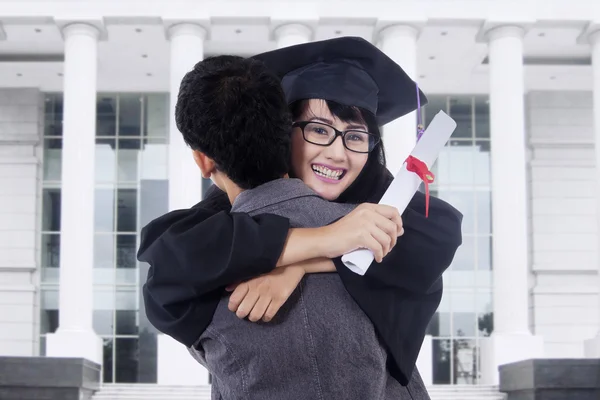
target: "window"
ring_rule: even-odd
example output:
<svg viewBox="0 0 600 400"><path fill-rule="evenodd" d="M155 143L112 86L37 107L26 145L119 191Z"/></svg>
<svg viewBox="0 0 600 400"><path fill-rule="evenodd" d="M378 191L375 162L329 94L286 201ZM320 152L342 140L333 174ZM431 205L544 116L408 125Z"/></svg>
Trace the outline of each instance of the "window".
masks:
<svg viewBox="0 0 600 400"><path fill-rule="evenodd" d="M142 268L137 261L138 233L143 225L153 218L167 211L167 176L168 94L98 94L97 102L96 145L95 149L94 298L93 325L95 332L104 339L104 381L117 383L156 382L156 345L149 332L147 320L139 315L139 294L140 274L145 277L147 268ZM47 93L45 104L44 160L41 243L42 277L41 326L41 354L45 353L45 335L58 329L58 283L60 268L61 164L62 154L62 94Z"/></svg>

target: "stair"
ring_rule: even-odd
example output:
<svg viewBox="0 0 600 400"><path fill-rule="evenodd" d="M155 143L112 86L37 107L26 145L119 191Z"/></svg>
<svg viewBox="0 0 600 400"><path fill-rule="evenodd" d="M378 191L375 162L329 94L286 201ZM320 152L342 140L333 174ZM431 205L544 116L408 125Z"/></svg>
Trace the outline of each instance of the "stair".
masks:
<svg viewBox="0 0 600 400"><path fill-rule="evenodd" d="M147 384L104 384L100 391L96 392L91 400L210 400L210 385L196 386L178 386ZM447 385L446 385L438 385L427 388L430 394L431 400L505 400L505 395L499 392L496 386Z"/></svg>
<svg viewBox="0 0 600 400"><path fill-rule="evenodd" d="M497 386L471 385L436 385L428 388L428 391L432 400L506 400L506 395L499 392Z"/></svg>
<svg viewBox="0 0 600 400"><path fill-rule="evenodd" d="M104 384L99 391L94 394L91 400L211 400L210 385L194 386L183 386L148 384Z"/></svg>

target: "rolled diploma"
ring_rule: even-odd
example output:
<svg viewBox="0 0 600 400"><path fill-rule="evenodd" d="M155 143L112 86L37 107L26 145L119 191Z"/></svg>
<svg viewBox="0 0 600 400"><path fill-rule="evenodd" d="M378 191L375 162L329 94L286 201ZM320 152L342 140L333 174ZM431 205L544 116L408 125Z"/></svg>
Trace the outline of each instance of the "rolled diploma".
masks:
<svg viewBox="0 0 600 400"><path fill-rule="evenodd" d="M434 164L443 148L450 138L457 125L455 121L441 110L433 119L410 154L423 162L430 168ZM383 196L379 204L389 205L397 208L401 215L417 191L422 181L417 174L406 170L406 163L404 163L400 170ZM374 255L369 249L359 249L346 254L342 256L342 262L352 271L360 275L364 275L374 260Z"/></svg>

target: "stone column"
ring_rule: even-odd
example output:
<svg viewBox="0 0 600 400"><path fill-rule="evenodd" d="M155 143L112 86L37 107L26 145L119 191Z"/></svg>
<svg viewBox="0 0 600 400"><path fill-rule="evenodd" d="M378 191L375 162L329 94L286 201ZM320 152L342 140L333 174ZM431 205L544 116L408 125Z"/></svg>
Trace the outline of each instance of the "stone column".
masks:
<svg viewBox="0 0 600 400"><path fill-rule="evenodd" d="M94 238L94 187L97 66L98 28L84 23L71 23L62 28L65 40L64 89L63 149L62 166L61 225L59 300L59 326L55 334L49 334L47 338L47 355L58 357L81 357L102 365L102 340L94 333L92 325L93 305L93 260Z"/></svg>
<svg viewBox="0 0 600 400"><path fill-rule="evenodd" d="M493 281L494 331L491 338L482 343L482 379L489 384L498 384L498 367L504 364L543 356L543 342L541 338L533 336L529 329L529 276L527 208L526 155L524 93L523 41L524 29L519 26L499 26L488 31L490 70L491 161L493 245Z"/></svg>
<svg viewBox="0 0 600 400"><path fill-rule="evenodd" d="M417 39L420 31L415 27L410 25L393 25L385 28L380 32L380 38L381 50L399 65L415 81L417 70ZM388 168L394 175L399 171L408 155L409 155L416 143L417 126L416 117L416 113L413 112L387 124L383 129L383 135L386 152L386 159ZM416 87L413 95L416 97Z"/></svg>
<svg viewBox="0 0 600 400"><path fill-rule="evenodd" d="M202 200L202 179L200 171L193 159L191 150L185 143L181 134L177 128L175 121L175 107L181 82L185 74L204 58L204 41L207 32L202 26L190 23L181 23L170 26L167 30L167 35L171 43L170 62L170 112L168 165L169 187L169 210L188 208Z"/></svg>
<svg viewBox="0 0 600 400"><path fill-rule="evenodd" d="M600 229L600 29L591 33L587 38L592 46L593 89L593 109L594 131L595 149L597 196L597 213L598 225ZM593 358L600 358L600 325L596 337L585 342L585 356ZM598 285L599 297L598 312L600 315L600 262L598 268ZM600 249L600 242L598 247Z"/></svg>
<svg viewBox="0 0 600 400"><path fill-rule="evenodd" d="M298 23L291 23L287 24L281 25L274 29L274 36L277 44L277 48L281 48L306 43L311 41L312 31L308 26Z"/></svg>
<svg viewBox="0 0 600 400"><path fill-rule="evenodd" d="M185 74L204 58L204 42L208 32L204 27L193 23L177 23L167 27L166 33L171 43L170 66L169 167L168 171L169 183L169 210L188 208L202 200L202 179L200 171L193 159L191 150L185 143L182 135L175 124L175 108L181 82ZM209 383L208 371L191 357L185 346L167 335L158 333L157 338L157 383L163 385L200 385Z"/></svg>

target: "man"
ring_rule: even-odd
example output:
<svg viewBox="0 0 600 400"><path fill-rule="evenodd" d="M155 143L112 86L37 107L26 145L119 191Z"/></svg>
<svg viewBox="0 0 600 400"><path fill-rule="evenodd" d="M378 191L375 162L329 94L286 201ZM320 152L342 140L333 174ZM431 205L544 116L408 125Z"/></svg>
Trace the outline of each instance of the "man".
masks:
<svg viewBox="0 0 600 400"><path fill-rule="evenodd" d="M275 318L267 324L241 319L228 309L228 297L220 295L213 319L194 341L189 351L213 374L213 398L233 399L248 398L256 399L381 398L409 398L407 390L387 373L388 356L369 319L350 296L337 274L311 275L304 277L306 269L290 265L275 272L295 285L300 282L299 288L293 292ZM285 98L278 79L258 61L222 55L202 61L183 79L176 109L176 120L185 140L193 150L194 158L204 177L210 177L216 185L225 192L232 205L232 213L243 212L251 214L269 213L288 217L291 226L314 227L328 224L347 214L354 206L331 203L320 198L299 180L283 178L289 167L291 121ZM140 259L151 263L153 270L157 263L156 253L151 250L155 237L146 230L140 249ZM156 276L150 276L144 292L147 311L152 322L159 319L149 305L153 302L156 291L148 290ZM396 217L385 206L369 206L379 210L383 216L374 211L358 225L363 227L377 218ZM212 279L227 285L240 279L230 276ZM184 217L174 229L185 229L186 222ZM184 210L172 213L169 217L188 212ZM178 254L169 255L175 264ZM168 312L179 306L175 301ZM190 284L191 292L198 289ZM187 320L192 325L193 316Z"/></svg>

